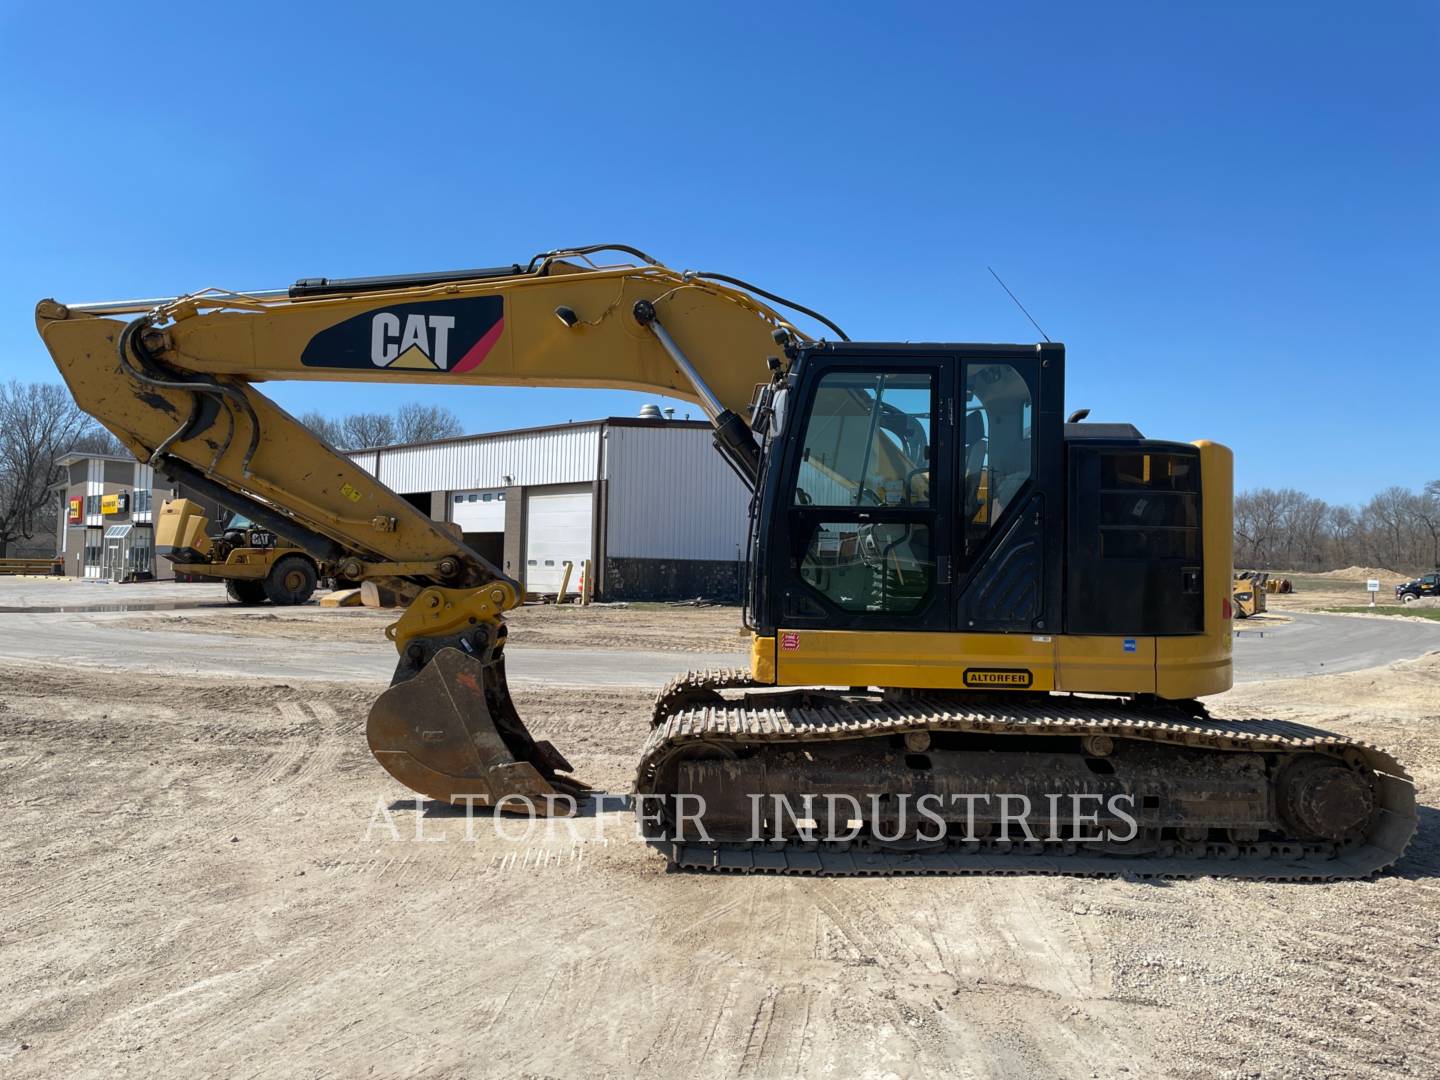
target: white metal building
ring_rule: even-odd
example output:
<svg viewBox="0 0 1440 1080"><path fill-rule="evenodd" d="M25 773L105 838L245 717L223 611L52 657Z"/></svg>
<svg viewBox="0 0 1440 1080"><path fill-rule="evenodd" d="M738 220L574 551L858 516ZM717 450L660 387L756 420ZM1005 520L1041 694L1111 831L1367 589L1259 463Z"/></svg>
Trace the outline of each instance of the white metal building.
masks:
<svg viewBox="0 0 1440 1080"><path fill-rule="evenodd" d="M704 596L715 599L739 599L747 534L749 493L713 447L709 423L640 417L606 419L349 452L359 465L435 519L457 522L470 545L534 593L557 593L567 560L577 568L566 591L579 592L578 567L590 559L595 595L606 600L652 600Z"/></svg>

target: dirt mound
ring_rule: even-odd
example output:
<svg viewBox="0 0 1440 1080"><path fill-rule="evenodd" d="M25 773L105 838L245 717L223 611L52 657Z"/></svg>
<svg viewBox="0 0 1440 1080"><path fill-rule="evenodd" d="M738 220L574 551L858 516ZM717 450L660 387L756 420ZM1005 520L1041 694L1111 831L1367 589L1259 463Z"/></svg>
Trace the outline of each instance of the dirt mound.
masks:
<svg viewBox="0 0 1440 1080"><path fill-rule="evenodd" d="M1411 575L1383 568L1356 566L1351 566L1346 568L1328 571L1311 575L1316 577L1347 581L1362 582L1371 579L1379 579L1383 581L1400 581L1409 580Z"/></svg>

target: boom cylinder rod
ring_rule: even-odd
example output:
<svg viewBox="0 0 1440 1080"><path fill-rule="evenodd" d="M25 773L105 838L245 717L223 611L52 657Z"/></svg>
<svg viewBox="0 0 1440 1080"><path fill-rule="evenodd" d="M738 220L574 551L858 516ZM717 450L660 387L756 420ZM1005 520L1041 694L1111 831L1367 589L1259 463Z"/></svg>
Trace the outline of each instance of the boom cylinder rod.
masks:
<svg viewBox="0 0 1440 1080"><path fill-rule="evenodd" d="M690 383L699 397L701 407L711 421L715 423L725 411L725 407L708 386L685 354L659 321L652 304L648 301L643 300L636 303L634 313L637 320L654 334L677 367Z"/></svg>
<svg viewBox="0 0 1440 1080"><path fill-rule="evenodd" d="M632 313L639 323L651 330L683 375L688 379L700 400L701 407L712 424L716 446L749 489L753 491L758 483L761 469L761 450L749 426L733 411L725 407L701 377L684 353L659 321L653 306L647 299L636 302Z"/></svg>

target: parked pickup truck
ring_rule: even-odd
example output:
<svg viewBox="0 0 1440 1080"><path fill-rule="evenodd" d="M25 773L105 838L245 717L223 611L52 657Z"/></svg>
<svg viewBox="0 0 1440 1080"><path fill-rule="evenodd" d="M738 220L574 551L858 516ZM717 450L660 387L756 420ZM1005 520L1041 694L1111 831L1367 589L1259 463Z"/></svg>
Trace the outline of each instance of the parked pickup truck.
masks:
<svg viewBox="0 0 1440 1080"><path fill-rule="evenodd" d="M1397 600L1403 604L1411 603L1423 597L1429 597L1440 596L1440 572L1431 572L1413 580L1397 585L1395 593Z"/></svg>

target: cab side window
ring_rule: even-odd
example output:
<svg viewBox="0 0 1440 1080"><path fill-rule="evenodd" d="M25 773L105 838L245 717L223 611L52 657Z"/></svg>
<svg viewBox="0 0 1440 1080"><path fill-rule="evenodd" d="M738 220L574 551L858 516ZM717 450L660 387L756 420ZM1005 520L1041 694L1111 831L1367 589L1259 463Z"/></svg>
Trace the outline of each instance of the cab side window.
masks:
<svg viewBox="0 0 1440 1080"><path fill-rule="evenodd" d="M964 393L963 499L960 507L965 557L974 559L1032 477L1034 456L1033 401L1030 387L1020 372L1010 363L967 364Z"/></svg>

